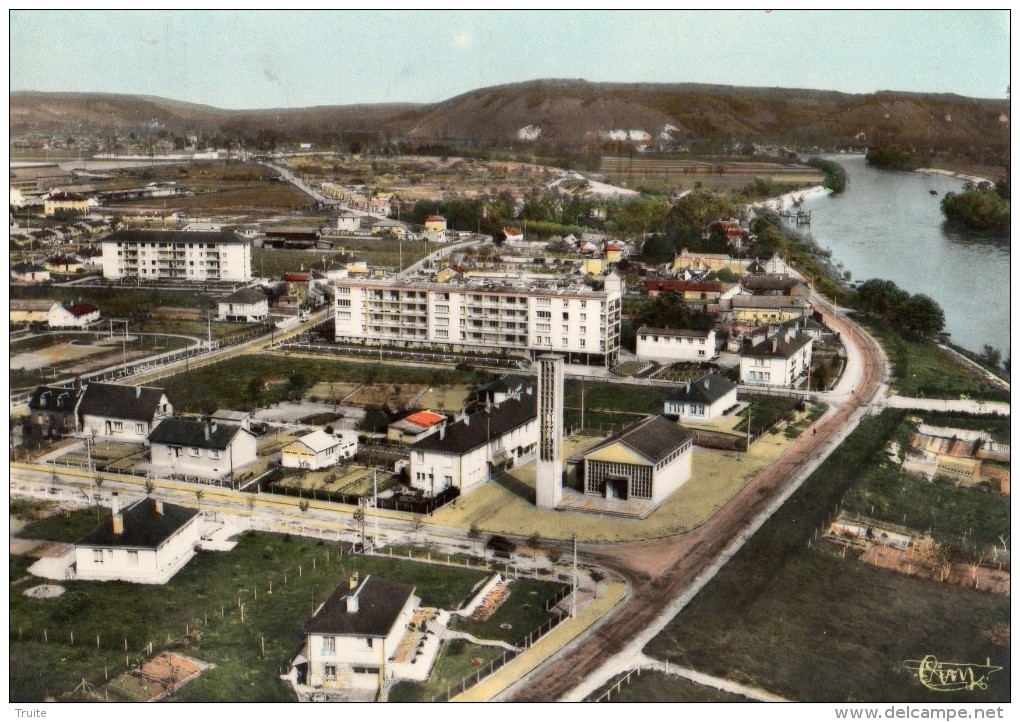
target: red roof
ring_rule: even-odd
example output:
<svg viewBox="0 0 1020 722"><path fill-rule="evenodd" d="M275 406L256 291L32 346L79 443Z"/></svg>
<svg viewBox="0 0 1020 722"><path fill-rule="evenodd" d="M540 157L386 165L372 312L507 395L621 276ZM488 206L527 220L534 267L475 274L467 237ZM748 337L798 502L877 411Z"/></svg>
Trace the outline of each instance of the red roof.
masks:
<svg viewBox="0 0 1020 722"><path fill-rule="evenodd" d="M624 248L616 245L610 245L606 247L606 251L609 252L620 252L624 251Z"/></svg>
<svg viewBox="0 0 1020 722"><path fill-rule="evenodd" d="M434 215L431 215L425 218L425 222L445 222L446 219L442 217Z"/></svg>
<svg viewBox="0 0 1020 722"><path fill-rule="evenodd" d="M288 282L307 282L311 280L311 273L288 273L283 275L283 281Z"/></svg>
<svg viewBox="0 0 1020 722"><path fill-rule="evenodd" d="M429 411L420 411L408 416L405 420L416 425L428 428L444 421L446 417Z"/></svg>
<svg viewBox="0 0 1020 722"><path fill-rule="evenodd" d="M97 307L91 304L85 303L81 303L67 307L67 310L73 315L77 317L88 315L100 311Z"/></svg>
<svg viewBox="0 0 1020 722"><path fill-rule="evenodd" d="M511 236L522 235L522 233L520 230L510 227L504 228L504 232L507 236Z"/></svg>

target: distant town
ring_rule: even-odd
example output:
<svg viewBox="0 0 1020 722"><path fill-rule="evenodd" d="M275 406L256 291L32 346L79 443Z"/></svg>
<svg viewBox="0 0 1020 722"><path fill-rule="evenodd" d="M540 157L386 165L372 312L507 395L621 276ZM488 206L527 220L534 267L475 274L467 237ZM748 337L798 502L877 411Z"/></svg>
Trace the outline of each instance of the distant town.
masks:
<svg viewBox="0 0 1020 722"><path fill-rule="evenodd" d="M977 355L949 345L939 304L884 279L855 279L805 234L813 219L806 201L845 189L837 155L870 152L868 136L838 147L743 141L705 148L660 128L606 132L598 157L559 165L531 150L381 145L365 139L214 143L152 121L118 137L82 130L13 136L10 169L11 701L793 701L1008 701L1010 550L1009 360L992 347ZM908 662L928 656L981 665L982 690L935 692ZM535 141L541 131L521 128L520 143ZM842 665L825 675L820 658Z"/></svg>

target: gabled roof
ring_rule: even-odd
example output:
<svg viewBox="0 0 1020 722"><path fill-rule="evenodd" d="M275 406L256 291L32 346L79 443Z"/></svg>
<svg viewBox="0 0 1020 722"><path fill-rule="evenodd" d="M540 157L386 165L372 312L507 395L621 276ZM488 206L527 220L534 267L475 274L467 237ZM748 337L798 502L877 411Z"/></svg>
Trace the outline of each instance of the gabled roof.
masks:
<svg viewBox="0 0 1020 722"><path fill-rule="evenodd" d="M79 317L88 315L99 312L100 308L88 303L80 303L72 305L66 307L66 310L74 316Z"/></svg>
<svg viewBox="0 0 1020 722"><path fill-rule="evenodd" d="M127 547L157 548L166 540L199 514L197 510L165 502L161 503L147 496L122 511L123 533L114 535L112 518L105 521L76 544L80 546ZM161 504L162 513L158 512Z"/></svg>
<svg viewBox="0 0 1020 722"><path fill-rule="evenodd" d="M703 403L710 405L736 388L736 385L724 377L710 372L700 378L681 387L667 396L666 401Z"/></svg>
<svg viewBox="0 0 1020 722"><path fill-rule="evenodd" d="M522 377L512 374L506 374L501 377L494 380L482 386L478 390L479 393L511 393L519 390L523 388L526 382Z"/></svg>
<svg viewBox="0 0 1020 722"><path fill-rule="evenodd" d="M721 293L723 289L721 282L715 281L706 281L702 282L667 279L645 279L645 283L646 291L673 292L681 293L686 292L714 292Z"/></svg>
<svg viewBox="0 0 1020 722"><path fill-rule="evenodd" d="M307 634L323 634L341 636L384 637L388 635L399 618L401 611L414 591L414 587L389 581L379 577L369 575L352 593L346 581L335 588L325 603L305 625L303 630ZM357 596L358 612L348 612L347 598L351 595Z"/></svg>
<svg viewBox="0 0 1020 722"><path fill-rule="evenodd" d="M679 447L693 438L693 432L671 421L663 416L652 416L618 432L601 443L585 452L585 456L612 445L621 443L647 459L654 464L666 457Z"/></svg>
<svg viewBox="0 0 1020 722"><path fill-rule="evenodd" d="M446 219L440 216L434 215L430 215L424 219L426 223L431 222L446 222Z"/></svg>
<svg viewBox="0 0 1020 722"><path fill-rule="evenodd" d="M732 302L733 309L744 308L752 309L771 308L798 309L808 308L808 302L797 296L742 296L738 295L733 297Z"/></svg>
<svg viewBox="0 0 1020 722"><path fill-rule="evenodd" d="M80 396L80 389L41 386L36 388L29 402L29 409L33 411L52 411L69 412L73 410Z"/></svg>
<svg viewBox="0 0 1020 722"><path fill-rule="evenodd" d="M11 270L17 273L38 273L48 271L43 266L33 263L22 262L11 267Z"/></svg>
<svg viewBox="0 0 1020 722"><path fill-rule="evenodd" d="M537 417L537 399L535 395L525 393L518 397L508 399L499 404L477 412L452 424L448 424L445 429L415 443L412 448L416 450L453 454L463 454L473 450L504 434L525 424Z"/></svg>
<svg viewBox="0 0 1020 722"><path fill-rule="evenodd" d="M268 297L262 292L256 289L248 287L244 287L218 299L218 303L252 304L264 301L268 301Z"/></svg>
<svg viewBox="0 0 1020 722"><path fill-rule="evenodd" d="M233 439L239 433L250 433L239 426L174 418L169 418L161 422L149 435L148 439L151 444L158 444L199 448L217 450L226 450Z"/></svg>
<svg viewBox="0 0 1020 722"><path fill-rule="evenodd" d="M340 443L335 436L329 434L322 430L318 430L297 439L287 446L295 444L301 444L305 446L315 453L321 452L338 445Z"/></svg>
<svg viewBox="0 0 1020 722"><path fill-rule="evenodd" d="M805 333L800 333L795 336L791 334L777 334L757 344L743 354L744 357L767 358L777 358L788 359L805 346L813 341L813 337Z"/></svg>
<svg viewBox="0 0 1020 722"><path fill-rule="evenodd" d="M85 388L79 410L79 414L142 421L151 421L156 413L164 392L162 388L110 384L91 382Z"/></svg>
<svg viewBox="0 0 1020 722"><path fill-rule="evenodd" d="M762 276L745 276L741 282L744 288L753 291L787 291L796 287L800 282L797 278L787 276L760 275Z"/></svg>
<svg viewBox="0 0 1020 722"><path fill-rule="evenodd" d="M240 237L232 231L167 231L124 229L114 232L104 237L103 242L117 242L133 244L144 243L201 243L224 244L250 244L250 240Z"/></svg>

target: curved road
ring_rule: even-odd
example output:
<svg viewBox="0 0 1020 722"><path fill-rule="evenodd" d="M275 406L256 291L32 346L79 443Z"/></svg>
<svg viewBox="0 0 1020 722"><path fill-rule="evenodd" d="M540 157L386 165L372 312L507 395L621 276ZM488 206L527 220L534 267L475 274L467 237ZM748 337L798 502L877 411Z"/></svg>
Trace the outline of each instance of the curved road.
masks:
<svg viewBox="0 0 1020 722"><path fill-rule="evenodd" d="M614 655L629 658L668 623L679 610L674 603L679 598L693 596L691 587L707 583L720 565L703 575L725 552L734 553L736 548L728 549L735 540L737 549L805 479L814 466L821 462L873 405L883 403L882 382L888 378L886 360L876 342L860 328L837 314L819 297L815 301L828 326L838 331L859 359L856 383L841 405L817 421L812 434L802 434L777 461L764 470L714 516L696 530L672 538L632 544L583 547L585 557L619 574L630 586L633 593L586 638L525 679L509 692L511 701L550 701L562 699L588 680L598 679L613 669Z"/></svg>

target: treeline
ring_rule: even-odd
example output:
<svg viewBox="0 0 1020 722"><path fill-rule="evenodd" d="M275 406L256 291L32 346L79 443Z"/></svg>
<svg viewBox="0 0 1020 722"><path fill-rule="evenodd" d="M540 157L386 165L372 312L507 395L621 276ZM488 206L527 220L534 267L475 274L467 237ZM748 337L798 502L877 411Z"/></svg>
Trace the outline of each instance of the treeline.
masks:
<svg viewBox="0 0 1020 722"><path fill-rule="evenodd" d="M942 211L947 220L948 225L980 232L993 233L1008 233L1010 229L1010 194L1009 180L998 182L994 188L987 184L966 190L959 194L951 192L946 194L941 203Z"/></svg>
<svg viewBox="0 0 1020 722"><path fill-rule="evenodd" d="M835 193L841 193L846 190L847 182L847 175L844 167L836 162L818 157L813 157L808 160L808 165L817 168L825 173L825 177L822 184L827 188L831 189Z"/></svg>
<svg viewBox="0 0 1020 722"><path fill-rule="evenodd" d="M894 147L873 147L868 150L866 156L866 162L873 167L891 170L915 170L923 165L922 161L909 153Z"/></svg>
<svg viewBox="0 0 1020 722"><path fill-rule="evenodd" d="M858 286L855 304L857 309L882 319L891 325L901 330L909 330L924 336L930 336L941 332L945 325L944 313L940 305L928 296L923 294L911 294L897 286L894 282L880 279L872 279Z"/></svg>

